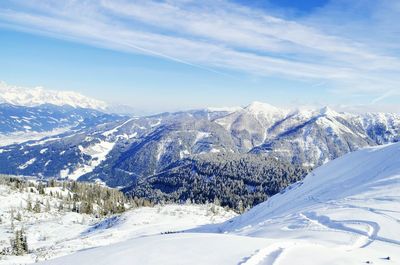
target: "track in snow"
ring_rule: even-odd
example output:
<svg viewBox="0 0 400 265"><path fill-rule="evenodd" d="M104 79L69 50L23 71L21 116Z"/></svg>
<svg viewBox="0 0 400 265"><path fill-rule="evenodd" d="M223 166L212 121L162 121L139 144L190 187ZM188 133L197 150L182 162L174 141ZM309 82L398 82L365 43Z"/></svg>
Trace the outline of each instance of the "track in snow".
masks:
<svg viewBox="0 0 400 265"><path fill-rule="evenodd" d="M280 255L284 250L284 249L279 247L277 248L272 248L268 247L266 248L257 250L252 256L245 258L246 259L238 264L240 265L273 265Z"/></svg>
<svg viewBox="0 0 400 265"><path fill-rule="evenodd" d="M290 248L295 247L296 243L294 242L281 242L279 243L270 245L270 246L257 250L254 254L249 257L244 258L241 262L238 263L238 265L271 265L276 264L276 262L280 259L281 255L286 249Z"/></svg>
<svg viewBox="0 0 400 265"><path fill-rule="evenodd" d="M389 213L396 214L400 213L400 211L368 207L357 205L346 203L345 202L350 200L347 200L343 202L337 203L339 202L327 201L322 201L317 198L313 196L308 196L309 200L315 201L315 202L332 206L340 208L347 208L364 210L384 217L397 222L398 223L400 223L400 219L396 218L389 214ZM374 200L378 200L387 201L393 202L400 201L400 199L394 198L389 198L374 198ZM353 198L349 201L354 201L355 199Z"/></svg>
<svg viewBox="0 0 400 265"><path fill-rule="evenodd" d="M314 212L305 212L300 215L311 222L316 223L328 229L337 231L347 233L355 234L364 239L360 241L360 244L354 244L353 247L356 248L365 248L377 239L380 228L379 224L375 222L362 220L344 220L338 221L332 220L327 216L322 215L318 215ZM345 224L362 225L367 227L366 231L347 226Z"/></svg>

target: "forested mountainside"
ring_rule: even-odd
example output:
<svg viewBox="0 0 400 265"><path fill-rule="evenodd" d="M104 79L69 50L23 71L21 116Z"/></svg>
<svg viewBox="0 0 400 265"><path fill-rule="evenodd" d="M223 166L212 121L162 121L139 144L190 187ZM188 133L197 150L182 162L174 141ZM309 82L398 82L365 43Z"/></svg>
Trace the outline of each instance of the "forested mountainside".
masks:
<svg viewBox="0 0 400 265"><path fill-rule="evenodd" d="M178 200L211 201L218 199L222 204L238 209L249 207L261 201L280 189L297 180L308 170L347 153L368 146L372 146L398 141L400 133L400 116L395 114L367 114L359 115L336 112L328 108L303 110L284 110L262 103L256 102L246 107L228 110L215 110L211 109L166 113L151 116L131 118L106 114L97 116L91 115L91 124L81 121L79 129L66 131L62 134L0 147L0 173L31 176L43 178L66 178L76 180L101 182L111 187L123 188L127 192L139 193L155 200ZM271 167L287 170L287 175L275 172L276 183L271 182L271 174L262 171ZM258 166L250 170L255 179L248 179L240 173L246 163ZM215 168L215 181L209 181L204 156ZM191 194L185 191L189 188L189 184L201 188L202 194ZM229 188L224 191L217 185L224 182L229 183ZM223 192L224 196L217 198L212 193ZM72 108L74 112L80 109ZM223 198L229 198L229 203ZM225 166L229 160L229 167Z"/></svg>
<svg viewBox="0 0 400 265"><path fill-rule="evenodd" d="M75 179L82 177L89 180L99 179L111 186L126 186L132 184L135 179L150 176L158 173L179 160L206 153L264 154L308 167L314 167L354 150L364 147L398 141L400 133L400 117L395 114L373 114L357 115L345 113L338 113L328 108L317 110L300 110L288 111L277 109L265 104L255 103L249 106L232 112L207 110L170 113L119 120L89 127L76 132L70 131L59 137L54 137L1 147L0 152L0 161L7 161L8 166L1 169L3 173L48 177L69 177Z"/></svg>
<svg viewBox="0 0 400 265"><path fill-rule="evenodd" d="M218 205L227 206L240 212L250 208L282 190L292 183L301 180L307 172L305 168L301 166L279 161L275 158L262 155L245 154L245 155L229 154L214 154L200 155L194 158L188 158L174 163L158 174L138 180L134 185L127 187L122 190L135 196L147 198L155 202L181 202L190 201L196 203L204 203L213 202Z"/></svg>

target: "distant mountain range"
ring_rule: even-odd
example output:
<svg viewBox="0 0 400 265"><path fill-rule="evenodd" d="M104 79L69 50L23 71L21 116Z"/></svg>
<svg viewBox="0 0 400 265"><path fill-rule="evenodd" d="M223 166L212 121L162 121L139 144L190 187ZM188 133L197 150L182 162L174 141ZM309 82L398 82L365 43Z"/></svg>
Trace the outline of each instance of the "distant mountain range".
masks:
<svg viewBox="0 0 400 265"><path fill-rule="evenodd" d="M313 110L284 110L263 103L255 102L246 107L232 110L198 110L159 114L151 116L130 118L122 116L105 114L97 111L67 107L44 106L32 108L17 107L3 104L1 110L3 124L0 128L4 132L11 132L19 130L51 130L57 127L78 126L79 131L69 131L60 136L8 146L1 149L0 162L8 161L8 169L2 168L3 173L8 173L52 177L56 176L65 177L73 173L75 177L81 177L76 172L86 173L84 179L98 179L112 185L125 185L131 182L133 177L145 177L158 173L171 164L181 159L209 153L263 154L272 156L309 167L313 167L360 148L398 141L400 137L400 116L396 114L371 114L359 115L336 112L328 108ZM36 161L25 168L19 166L35 157ZM39 150L44 150L40 156L36 156ZM10 155L16 159L9 160Z"/></svg>
<svg viewBox="0 0 400 265"><path fill-rule="evenodd" d="M21 87L9 85L3 81L0 81L0 103L6 103L14 105L24 106L31 107L37 106L45 104L50 104L58 106L62 106L66 105L77 108L87 108L105 111L109 105L102 101L87 97L79 93L70 91L62 91L48 90L41 87L27 88L29 87Z"/></svg>
<svg viewBox="0 0 400 265"><path fill-rule="evenodd" d="M400 140L400 116L396 114L370 113L359 115L347 113L339 113L327 107L320 109L298 109L290 110L278 108L265 103L255 102L246 107L230 108L213 108L169 113L140 117L132 117L110 114L97 110L83 107L86 103L75 102L74 106L66 104L40 104L36 106L19 106L8 104L0 104L0 173L6 174L75 179L100 182L112 187L124 187L127 192L140 189L140 193L160 199L177 198L203 201L216 199L214 194L202 198L186 194L187 181L195 181L203 187L209 187L207 182L214 177L223 177L233 180L231 189L245 195L252 191L259 191L264 193L256 198L243 197L239 200L251 202L272 194L270 184L275 181L275 187L283 188L302 176L308 170L347 153L364 147L396 142ZM275 173L278 179L273 180L268 172L273 161L279 161L279 168L284 168L283 172L291 172L290 176ZM211 176L207 173L210 165L220 172L219 176ZM178 180L177 176L187 176L186 180ZM157 178L164 178L161 188ZM227 175L221 168L231 172ZM82 102L97 102L90 99ZM187 174L192 169L195 174ZM223 192L215 189L214 193ZM244 176L243 172L252 177Z"/></svg>

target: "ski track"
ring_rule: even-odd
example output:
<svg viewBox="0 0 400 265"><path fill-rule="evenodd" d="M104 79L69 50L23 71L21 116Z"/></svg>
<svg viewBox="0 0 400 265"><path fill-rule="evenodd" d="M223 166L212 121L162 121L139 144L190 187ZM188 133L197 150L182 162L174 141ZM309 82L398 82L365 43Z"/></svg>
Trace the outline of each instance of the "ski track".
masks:
<svg viewBox="0 0 400 265"><path fill-rule="evenodd" d="M354 242L349 242L350 249L365 248L367 247L375 241L379 241L391 244L400 245L400 241L381 237L378 234L381 228L379 224L373 221L359 220L333 220L329 217L325 215L318 215L316 212L310 211L308 212L299 213L301 217L310 222L323 227L327 230L332 230L343 233L347 233L354 238ZM295 244L290 242L274 244L265 248L258 249L253 255L243 258L239 265L276 265L281 257L283 252L289 248L293 248ZM399 220L383 212L398 212L396 211L359 206L348 204L343 204L327 202L322 203L332 206L343 208L358 209L367 211L390 219L399 223ZM349 225L356 225L365 227L365 230L361 228L359 229L348 226ZM317 198L310 196L309 199L319 203Z"/></svg>
<svg viewBox="0 0 400 265"><path fill-rule="evenodd" d="M332 206L340 208L360 209L363 210L382 216L397 222L398 223L400 223L400 220L384 212L393 213L400 213L400 211L391 210L368 207L356 205L345 203L340 203L328 201L322 201L317 198L313 196L308 196L309 200L315 201L315 202ZM386 199L384 200L393 201L398 201L394 199L388 200L390 199ZM356 199L352 199L350 200L354 200Z"/></svg>
<svg viewBox="0 0 400 265"><path fill-rule="evenodd" d="M353 248L364 248L368 246L376 240L387 241L381 239L383 238L378 238L378 234L380 227L378 223L372 221L358 220L343 220L339 221L331 220L328 216L322 215L318 215L314 212L305 212L299 215L303 216L302 217L311 222L316 223L328 229L346 233L354 234L366 238L359 244L353 244ZM349 224L364 225L367 227L367 231L360 230L355 228L348 227L344 224Z"/></svg>
<svg viewBox="0 0 400 265"><path fill-rule="evenodd" d="M280 256L285 249L285 248L280 245L273 245L268 247L257 250L252 256L244 258L243 261L239 262L238 265L271 265L275 264L278 260Z"/></svg>

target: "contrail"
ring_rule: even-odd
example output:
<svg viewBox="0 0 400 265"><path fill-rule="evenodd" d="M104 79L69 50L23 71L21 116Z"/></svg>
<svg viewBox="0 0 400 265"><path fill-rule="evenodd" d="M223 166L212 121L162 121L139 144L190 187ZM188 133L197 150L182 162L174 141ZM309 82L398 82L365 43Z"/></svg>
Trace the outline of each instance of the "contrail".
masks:
<svg viewBox="0 0 400 265"><path fill-rule="evenodd" d="M371 101L371 104L374 104L394 94L395 92L394 90L390 90L386 92L385 93L378 97L377 97Z"/></svg>
<svg viewBox="0 0 400 265"><path fill-rule="evenodd" d="M206 67L196 64L174 57L158 52L141 47L125 41L121 42L123 44L134 49L150 54L154 55L183 64L193 67L197 68L214 73L226 76L232 78L238 79L238 78L232 75L228 74L224 72L218 71L214 69Z"/></svg>

